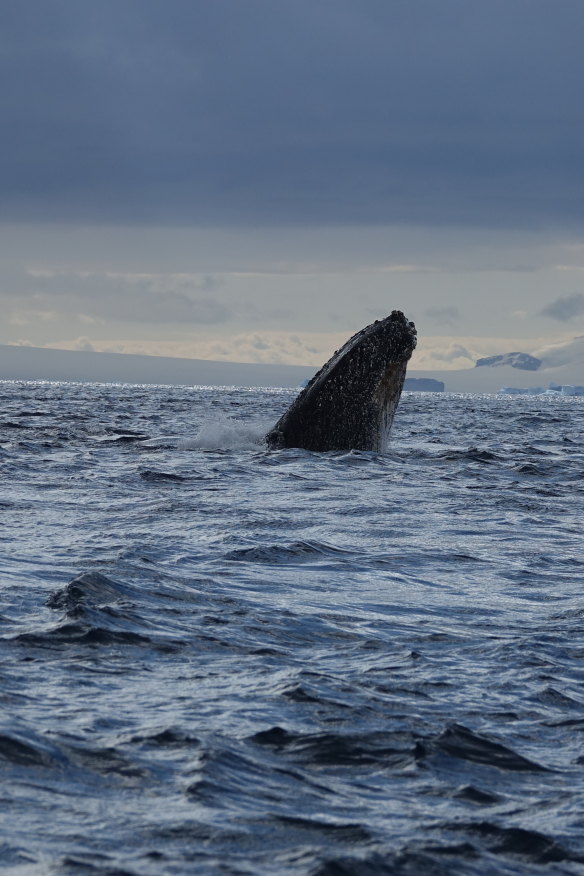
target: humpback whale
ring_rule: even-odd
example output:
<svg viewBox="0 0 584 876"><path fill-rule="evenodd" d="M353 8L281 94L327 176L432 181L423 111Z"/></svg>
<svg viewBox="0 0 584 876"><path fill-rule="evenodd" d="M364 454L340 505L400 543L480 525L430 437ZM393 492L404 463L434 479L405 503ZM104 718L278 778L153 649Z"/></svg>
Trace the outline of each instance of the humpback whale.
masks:
<svg viewBox="0 0 584 876"><path fill-rule="evenodd" d="M403 387L407 364L416 345L416 331L413 322L408 321L402 312L396 310L383 320L377 320L350 338L315 375L265 438L268 447L275 449L293 447L316 451L346 450L353 449L383 451Z"/></svg>

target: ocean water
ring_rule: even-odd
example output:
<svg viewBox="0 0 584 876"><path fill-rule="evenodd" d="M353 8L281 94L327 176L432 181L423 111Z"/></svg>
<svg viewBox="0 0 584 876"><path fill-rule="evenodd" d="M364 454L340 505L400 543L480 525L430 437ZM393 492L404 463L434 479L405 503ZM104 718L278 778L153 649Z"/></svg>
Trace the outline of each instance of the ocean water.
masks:
<svg viewBox="0 0 584 876"><path fill-rule="evenodd" d="M584 874L584 552L582 518L584 491L584 398L403 395L387 454L268 451L257 442L293 398L286 391L2 382L0 386L0 867L12 874L308 874L319 875Z"/></svg>

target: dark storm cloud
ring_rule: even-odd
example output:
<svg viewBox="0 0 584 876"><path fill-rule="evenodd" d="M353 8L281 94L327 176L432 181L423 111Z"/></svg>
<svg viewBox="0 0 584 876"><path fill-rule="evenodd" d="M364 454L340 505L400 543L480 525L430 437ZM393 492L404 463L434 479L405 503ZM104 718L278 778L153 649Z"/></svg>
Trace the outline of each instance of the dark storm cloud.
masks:
<svg viewBox="0 0 584 876"><path fill-rule="evenodd" d="M544 315L560 321L566 322L580 315L584 314L584 294L578 293L570 296L561 297L552 302L540 311Z"/></svg>
<svg viewBox="0 0 584 876"><path fill-rule="evenodd" d="M584 217L582 100L584 4L579 0L492 0L488 4L454 0L192 0L4 0L0 8L1 137L0 204L4 220L53 220L219 224L232 223L464 223L537 227L547 223L579 224Z"/></svg>

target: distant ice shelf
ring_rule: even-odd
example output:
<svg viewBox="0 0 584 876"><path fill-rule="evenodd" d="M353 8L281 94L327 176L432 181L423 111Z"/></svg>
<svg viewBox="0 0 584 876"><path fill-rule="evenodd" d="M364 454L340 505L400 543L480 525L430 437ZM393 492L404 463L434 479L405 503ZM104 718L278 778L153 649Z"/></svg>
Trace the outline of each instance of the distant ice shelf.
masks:
<svg viewBox="0 0 584 876"><path fill-rule="evenodd" d="M562 385L550 383L548 388L540 387L519 388L515 387L504 387L498 390L498 394L513 395L538 395L543 394L550 395L573 396L584 396L584 386L566 384Z"/></svg>

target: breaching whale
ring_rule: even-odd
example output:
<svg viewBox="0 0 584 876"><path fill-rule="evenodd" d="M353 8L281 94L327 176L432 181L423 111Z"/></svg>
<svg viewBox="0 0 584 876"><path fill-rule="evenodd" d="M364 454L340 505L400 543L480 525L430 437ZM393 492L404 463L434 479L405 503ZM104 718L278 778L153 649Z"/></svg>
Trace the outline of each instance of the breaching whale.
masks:
<svg viewBox="0 0 584 876"><path fill-rule="evenodd" d="M413 322L408 321L401 311L393 311L389 316L366 327L349 339L314 376L265 438L268 447L275 449L293 447L316 451L348 450L353 449L383 451L400 397L405 377L407 364L416 345L416 330Z"/></svg>

